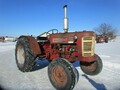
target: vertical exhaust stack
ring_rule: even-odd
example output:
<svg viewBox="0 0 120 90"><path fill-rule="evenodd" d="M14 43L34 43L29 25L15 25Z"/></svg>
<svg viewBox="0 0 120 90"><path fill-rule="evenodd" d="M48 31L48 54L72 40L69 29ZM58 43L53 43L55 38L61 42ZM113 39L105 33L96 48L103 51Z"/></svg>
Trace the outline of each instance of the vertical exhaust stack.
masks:
<svg viewBox="0 0 120 90"><path fill-rule="evenodd" d="M62 8L64 8L64 32L67 33L68 31L68 24L67 11L67 5L66 5Z"/></svg>

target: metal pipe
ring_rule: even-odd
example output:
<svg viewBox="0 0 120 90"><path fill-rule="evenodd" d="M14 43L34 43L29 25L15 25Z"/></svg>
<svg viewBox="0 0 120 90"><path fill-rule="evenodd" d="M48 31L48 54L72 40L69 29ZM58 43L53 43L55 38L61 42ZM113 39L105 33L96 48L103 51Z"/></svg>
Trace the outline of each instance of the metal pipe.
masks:
<svg viewBox="0 0 120 90"><path fill-rule="evenodd" d="M67 5L65 5L64 8L64 15L66 19L67 16Z"/></svg>
<svg viewBox="0 0 120 90"><path fill-rule="evenodd" d="M67 11L67 5L66 5L62 8L64 8L64 32L67 33L68 31L68 24Z"/></svg>

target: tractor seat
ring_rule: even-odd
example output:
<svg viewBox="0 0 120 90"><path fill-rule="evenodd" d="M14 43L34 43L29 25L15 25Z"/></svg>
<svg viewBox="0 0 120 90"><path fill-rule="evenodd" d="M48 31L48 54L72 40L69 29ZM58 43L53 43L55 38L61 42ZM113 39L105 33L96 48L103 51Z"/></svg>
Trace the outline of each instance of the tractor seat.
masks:
<svg viewBox="0 0 120 90"><path fill-rule="evenodd" d="M42 37L38 36L37 39L38 42L47 42L48 40L48 38L46 37Z"/></svg>

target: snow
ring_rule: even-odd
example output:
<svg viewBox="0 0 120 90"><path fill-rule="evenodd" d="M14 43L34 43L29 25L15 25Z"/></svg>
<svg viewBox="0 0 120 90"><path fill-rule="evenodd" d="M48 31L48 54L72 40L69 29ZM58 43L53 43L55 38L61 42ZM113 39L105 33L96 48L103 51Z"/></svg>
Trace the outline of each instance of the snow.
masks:
<svg viewBox="0 0 120 90"><path fill-rule="evenodd" d="M39 61L37 65L36 66L35 71L26 73L19 71L16 65L15 58L15 42L10 42L2 43L1 41L0 46L0 87L4 88L6 90L55 90L55 89L51 84L48 77L47 69L48 61ZM118 38L113 42L106 43L102 43L96 44L95 49L95 53L99 55L101 58L103 62L103 69L101 73L95 76L93 76L85 75L81 70L79 66L79 62L78 61L73 64L77 69L79 73L79 80L74 89L75 90L120 90L120 49L119 51L120 43L120 37L116 37Z"/></svg>
<svg viewBox="0 0 120 90"><path fill-rule="evenodd" d="M15 42L0 42L0 53L2 53L2 52L10 50L15 48Z"/></svg>

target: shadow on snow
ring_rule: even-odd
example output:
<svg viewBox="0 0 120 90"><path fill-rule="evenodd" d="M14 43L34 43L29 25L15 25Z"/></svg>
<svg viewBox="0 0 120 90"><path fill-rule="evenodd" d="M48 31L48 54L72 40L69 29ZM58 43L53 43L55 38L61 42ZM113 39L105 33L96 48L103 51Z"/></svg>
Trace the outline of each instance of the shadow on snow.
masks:
<svg viewBox="0 0 120 90"><path fill-rule="evenodd" d="M44 59L38 59L36 62L35 66L33 67L33 71L35 71L41 69L42 69L48 66L50 62L48 61L50 60ZM80 66L80 62L79 61L75 61L75 62L71 64L75 67L79 67Z"/></svg>
<svg viewBox="0 0 120 90"><path fill-rule="evenodd" d="M46 67L49 65L49 61L45 59L38 59L36 62L35 66L33 67L33 71L34 71L45 68Z"/></svg>
<svg viewBox="0 0 120 90"><path fill-rule="evenodd" d="M81 76L84 76L91 84L92 85L97 89L95 90L107 90L104 84L98 83L88 77L88 76L84 74Z"/></svg>
<svg viewBox="0 0 120 90"><path fill-rule="evenodd" d="M79 67L80 65L80 61L76 60L78 61L76 61L73 63L72 63L74 67Z"/></svg>

